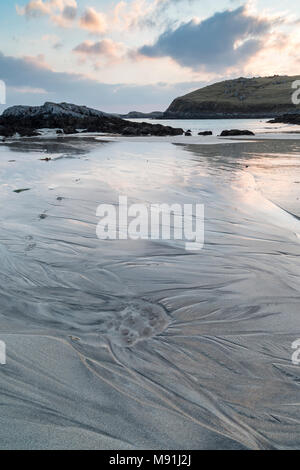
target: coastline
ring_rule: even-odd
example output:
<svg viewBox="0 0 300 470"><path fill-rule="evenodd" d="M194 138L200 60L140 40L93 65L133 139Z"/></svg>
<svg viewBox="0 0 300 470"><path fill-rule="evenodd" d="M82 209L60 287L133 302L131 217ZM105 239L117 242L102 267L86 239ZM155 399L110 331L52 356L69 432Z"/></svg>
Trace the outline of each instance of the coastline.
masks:
<svg viewBox="0 0 300 470"><path fill-rule="evenodd" d="M157 142L187 145L210 145L231 143L260 141L273 140L300 140L300 133L279 133L269 132L271 133L256 134L255 136L235 137L205 136L207 137L195 136L187 137L183 136L167 137L157 137L153 136L149 137L135 137L113 136L105 135L105 140L113 142L144 142L146 143Z"/></svg>
<svg viewBox="0 0 300 470"><path fill-rule="evenodd" d="M14 137L8 138L3 141L0 140L0 145L9 145L14 143L29 142L43 143L48 140L60 145L75 143L80 143L81 146L88 145L99 142L105 143L112 142L126 142L149 143L165 143L187 145L210 145L232 143L274 140L300 140L300 131L272 132L258 133L253 136L239 136L223 137L215 135L205 137L196 135L188 136L134 136L127 136L105 133L80 133L64 135L58 135L51 130L37 137Z"/></svg>

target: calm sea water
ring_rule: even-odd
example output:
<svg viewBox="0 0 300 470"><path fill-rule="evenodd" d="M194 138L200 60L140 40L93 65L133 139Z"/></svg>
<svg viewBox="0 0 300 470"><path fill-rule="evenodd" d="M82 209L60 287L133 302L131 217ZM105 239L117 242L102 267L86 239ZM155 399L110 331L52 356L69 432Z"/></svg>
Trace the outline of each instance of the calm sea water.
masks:
<svg viewBox="0 0 300 470"><path fill-rule="evenodd" d="M243 130L245 129L253 131L255 133L260 133L300 131L300 126L281 124L272 124L268 123L268 119L241 119L199 120L170 120L132 119L132 121L141 122L157 123L187 130L191 130L195 134L201 131L212 131L214 135L219 135L223 130L230 129L239 129Z"/></svg>

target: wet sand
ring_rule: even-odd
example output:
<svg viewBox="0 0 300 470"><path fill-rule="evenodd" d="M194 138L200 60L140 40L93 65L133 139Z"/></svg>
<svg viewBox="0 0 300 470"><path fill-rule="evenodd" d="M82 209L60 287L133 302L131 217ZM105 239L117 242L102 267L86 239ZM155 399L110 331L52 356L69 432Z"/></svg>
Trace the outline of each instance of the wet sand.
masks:
<svg viewBox="0 0 300 470"><path fill-rule="evenodd" d="M1 212L0 246L1 258L0 287L0 339L7 344L7 365L0 367L1 398L0 429L0 449L297 449L300 444L299 380L300 366L293 365L291 343L300 337L299 301L300 207L300 142L297 137L248 142L219 142L205 146L186 139L182 141L126 139L112 142L97 142L89 135L87 140L64 138L63 142L46 138L0 144ZM101 203L117 203L119 194L126 194L131 202L152 203L205 203L205 248L200 252L186 252L181 241L99 241L96 236L96 208ZM14 194L20 187L30 190Z"/></svg>

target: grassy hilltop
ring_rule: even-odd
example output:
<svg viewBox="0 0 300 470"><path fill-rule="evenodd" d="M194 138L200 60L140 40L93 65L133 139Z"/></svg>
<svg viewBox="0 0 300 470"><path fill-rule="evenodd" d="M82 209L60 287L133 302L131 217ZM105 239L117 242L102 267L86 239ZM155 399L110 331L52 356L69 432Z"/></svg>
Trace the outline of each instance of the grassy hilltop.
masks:
<svg viewBox="0 0 300 470"><path fill-rule="evenodd" d="M281 76L245 78L240 78L233 80L228 80L207 86L181 97L175 99L167 110L165 114L171 117L201 118L207 115L223 115L231 114L246 115L266 116L273 115L284 112L294 112L300 108L292 104L292 95L295 90L292 87L292 83L296 80L300 80L300 75L298 76Z"/></svg>

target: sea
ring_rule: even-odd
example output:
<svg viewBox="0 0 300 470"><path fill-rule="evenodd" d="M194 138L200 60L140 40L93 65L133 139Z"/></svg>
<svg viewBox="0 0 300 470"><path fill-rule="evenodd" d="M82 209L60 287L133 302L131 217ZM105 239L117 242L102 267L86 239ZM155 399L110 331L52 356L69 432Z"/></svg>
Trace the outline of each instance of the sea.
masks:
<svg viewBox="0 0 300 470"><path fill-rule="evenodd" d="M292 125L279 123L273 124L269 123L270 119L212 119L190 120L170 120L136 119L131 119L131 121L138 122L146 122L154 124L156 123L177 128L181 128L186 131L191 130L193 134L204 131L212 131L214 135L219 135L223 130L232 129L249 130L255 133L271 133L294 132L300 131L300 125Z"/></svg>

